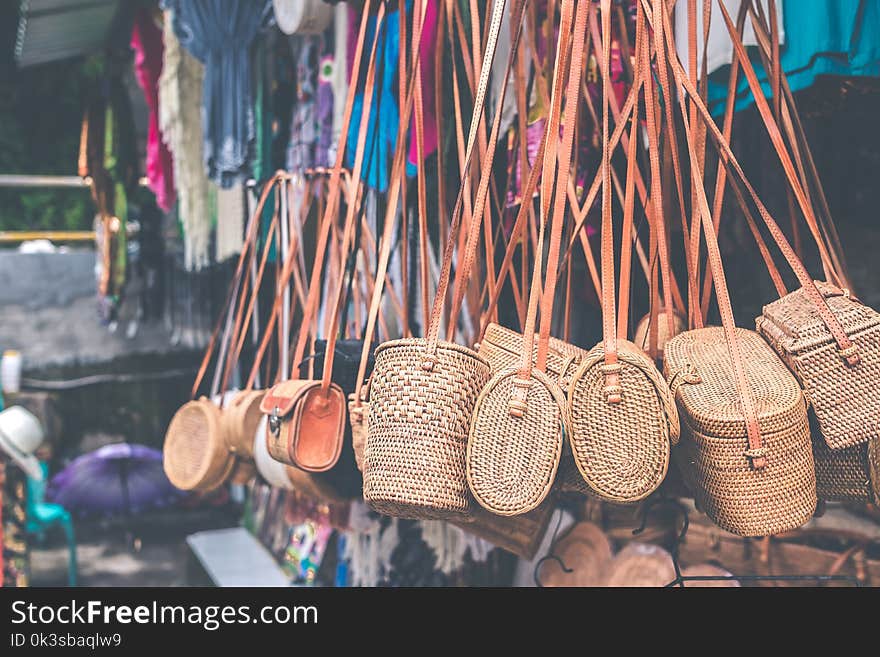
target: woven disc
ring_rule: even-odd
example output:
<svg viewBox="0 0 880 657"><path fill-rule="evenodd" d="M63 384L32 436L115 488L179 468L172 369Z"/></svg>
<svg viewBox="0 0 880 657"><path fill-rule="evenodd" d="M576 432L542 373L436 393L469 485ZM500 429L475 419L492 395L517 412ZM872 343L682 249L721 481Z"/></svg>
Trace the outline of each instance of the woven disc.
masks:
<svg viewBox="0 0 880 657"><path fill-rule="evenodd" d="M176 412L168 428L163 449L163 465L169 480L175 487L184 490L210 490L220 485L231 468L232 455L228 451L222 436L220 421L220 411L213 403L205 399L186 403Z"/></svg>
<svg viewBox="0 0 880 657"><path fill-rule="evenodd" d="M673 311L673 331L670 335L666 311L659 311L657 319L657 338L658 360L662 360L665 345L668 340L683 331L687 329L687 319L678 311ZM633 343L645 351L649 350L650 342L650 320L651 318L650 313L642 317L635 329L633 337Z"/></svg>
<svg viewBox="0 0 880 657"><path fill-rule="evenodd" d="M518 384L522 384L516 369L507 369L494 375L480 394L473 413L467 447L467 479L472 494L480 505L497 515L510 516L525 513L537 507L548 495L554 482L562 451L564 433L568 425L565 399L557 384L539 370L532 371L526 398L526 409L521 416L512 414L509 405Z"/></svg>
<svg viewBox="0 0 880 657"><path fill-rule="evenodd" d="M667 473L670 455L670 401L664 405L662 396L668 389L652 361L632 344L620 340L618 355L621 401L616 403L607 402L603 345L597 345L575 372L569 386L569 395L572 431L569 439L575 463L591 490L600 498L619 503L631 503L644 499L658 488Z"/></svg>

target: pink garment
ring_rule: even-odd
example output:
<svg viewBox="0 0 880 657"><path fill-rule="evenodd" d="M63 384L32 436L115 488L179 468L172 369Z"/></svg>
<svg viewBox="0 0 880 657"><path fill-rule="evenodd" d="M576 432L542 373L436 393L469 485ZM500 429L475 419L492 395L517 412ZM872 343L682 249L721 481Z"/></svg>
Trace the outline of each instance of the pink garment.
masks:
<svg viewBox="0 0 880 657"><path fill-rule="evenodd" d="M423 158L426 158L436 150L438 142L435 97L435 56L437 39L438 17L437 0L429 0L426 4L421 37L419 63L421 77L423 128ZM415 117L410 119L410 141L408 153L408 161L410 165L418 166L419 162L415 127Z"/></svg>
<svg viewBox="0 0 880 657"><path fill-rule="evenodd" d="M135 52L135 73L140 86L143 90L150 114L149 118L146 157L146 172L150 189L154 192L158 206L164 211L169 211L173 207L175 200L172 157L161 136L158 121L158 83L162 68L164 46L161 31L152 18L149 10L142 8L136 13L130 43Z"/></svg>

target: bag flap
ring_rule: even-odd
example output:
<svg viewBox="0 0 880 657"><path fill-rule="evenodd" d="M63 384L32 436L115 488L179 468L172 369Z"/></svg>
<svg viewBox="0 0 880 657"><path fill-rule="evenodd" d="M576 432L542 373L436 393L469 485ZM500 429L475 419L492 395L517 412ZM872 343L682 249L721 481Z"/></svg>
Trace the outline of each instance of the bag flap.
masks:
<svg viewBox="0 0 880 657"><path fill-rule="evenodd" d="M279 416L286 416L292 411L298 399L309 389L320 385L320 381L312 380L292 380L279 383L270 389L260 403L261 412L268 415L275 414Z"/></svg>

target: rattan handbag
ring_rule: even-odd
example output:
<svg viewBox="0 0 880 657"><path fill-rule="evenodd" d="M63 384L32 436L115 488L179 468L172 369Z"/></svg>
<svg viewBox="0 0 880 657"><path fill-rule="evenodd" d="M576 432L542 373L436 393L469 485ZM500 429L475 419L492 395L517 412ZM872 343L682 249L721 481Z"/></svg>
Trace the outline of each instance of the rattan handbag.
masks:
<svg viewBox="0 0 880 657"><path fill-rule="evenodd" d="M535 557L548 528L555 509L552 498L548 498L536 508L528 512L514 516L500 516L480 508L475 508L471 520L456 524L462 530L487 541L528 561Z"/></svg>
<svg viewBox="0 0 880 657"><path fill-rule="evenodd" d="M564 133L560 154L552 147L545 152L544 171L554 165L558 156L561 163L554 194L552 219L547 217L547 207L543 205L527 314L518 366L496 371L480 394L474 409L467 446L467 478L471 493L483 508L498 515L509 516L523 514L539 506L549 494L554 483L562 452L564 434L569 433L567 404L558 382L547 375L546 366L549 347L549 331L559 258L574 131L570 130ZM578 8L574 32L574 46L567 76L560 66L553 84L550 117L545 129L553 136L558 130L564 83L568 78L567 98L571 99L578 96L589 4L583 2ZM542 268L542 256L547 221L552 221L546 280L541 313L541 334L538 339L536 360L532 359ZM560 31L560 50L566 51L573 10L572 3L564 3ZM570 102L566 105L565 125L575 125L578 103ZM546 175L543 199L550 199L552 178Z"/></svg>
<svg viewBox="0 0 880 657"><path fill-rule="evenodd" d="M670 443L678 438L679 424L676 408L665 381L650 358L634 344L618 336L615 289L614 246L611 205L611 168L608 144L608 115L610 39L610 16L603 16L604 74L602 186L602 244L601 248L603 341L592 349L578 366L569 383L568 391L572 428L569 441L576 466L592 492L600 498L617 503L632 503L644 499L659 487L666 475L670 457ZM625 222L631 221L632 182L628 182ZM636 93L649 76L639 74L632 90ZM636 46L646 60L647 50ZM634 130L629 139L636 140L639 136ZM654 110L649 102L649 113Z"/></svg>
<svg viewBox="0 0 880 657"><path fill-rule="evenodd" d="M818 288L853 345L851 353L858 354L858 363L850 365L818 312L814 303L799 289L765 306L762 314L756 321L757 330L769 343L799 379L815 412L822 435L831 449L840 449L862 444L873 438L880 438L880 397L877 393L880 388L880 314L852 298L848 292L824 283L816 283Z"/></svg>
<svg viewBox="0 0 880 657"><path fill-rule="evenodd" d="M469 517L472 505L465 474L465 454L471 415L478 396L491 376L488 363L473 350L439 339L440 324L450 278L453 254L461 223L465 185L462 184L456 200L426 338L408 338L383 343L376 349L374 370L369 389L368 431L364 455L364 500L376 511L392 516L432 519L460 519ZM482 118L488 80L504 10L504 2L496 2L493 10L466 148L463 171L469 171L478 127ZM456 275L467 280L477 241L468 236L468 243ZM484 174L491 169L497 138L496 122L487 152L488 163L482 165ZM477 202L488 192L488 174L481 176ZM518 0L513 20L519 25L522 1ZM450 336L455 332L457 318L454 313L449 322ZM475 213L471 228L478 231L480 214ZM378 302L374 291L373 306ZM506 74L502 86L506 88Z"/></svg>
<svg viewBox="0 0 880 657"><path fill-rule="evenodd" d="M835 450L830 449L820 433L814 432L812 437L816 476L817 497L829 501L872 503L880 505L880 438L872 438L866 444Z"/></svg>
<svg viewBox="0 0 880 657"><path fill-rule="evenodd" d="M227 448L221 424L221 412L218 406L205 397L187 403L176 412L167 430L163 453L164 470L170 482L179 489L206 492L213 490L225 483L235 464L234 457Z"/></svg>
<svg viewBox="0 0 880 657"><path fill-rule="evenodd" d="M816 503L816 486L805 400L796 380L759 336L743 328L736 331L750 392L756 409L761 439L760 447L750 449L746 417L741 407L741 396L735 381L727 342L722 328L704 328L683 333L666 344L666 372L681 407L683 433L680 445L683 475L702 509L722 528L743 536L771 535L798 527L812 516ZM758 470L749 462L759 456L766 459L766 464Z"/></svg>

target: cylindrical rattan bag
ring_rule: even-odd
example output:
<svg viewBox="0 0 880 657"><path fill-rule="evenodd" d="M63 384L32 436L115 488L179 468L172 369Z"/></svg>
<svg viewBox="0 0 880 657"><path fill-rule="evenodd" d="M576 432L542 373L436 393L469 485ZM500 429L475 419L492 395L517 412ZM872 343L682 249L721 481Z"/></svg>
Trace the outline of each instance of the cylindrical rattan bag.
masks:
<svg viewBox="0 0 880 657"><path fill-rule="evenodd" d="M224 408L221 417L226 443L230 452L243 459L253 461L253 438L262 417L260 409L260 402L265 394L265 390L243 390L236 393L232 399Z"/></svg>
<svg viewBox="0 0 880 657"><path fill-rule="evenodd" d="M496 372L480 394L473 412L467 447L467 478L472 495L482 507L496 515L511 516L526 513L540 505L548 495L554 483L562 452L563 435L569 431L567 405L559 383L546 374L550 325L561 241L574 130L564 132L561 154L554 148L546 150L544 166L555 163L557 155L564 164L560 169L555 189L546 281L543 291L541 326L536 363L532 358L540 287L547 208L543 206L522 346L518 366ZM570 72L565 77L560 67L553 85L550 119L545 126L549 134L555 135L558 128L564 78L568 78L567 98L572 99L578 95L589 5L583 2L578 8ZM573 7L567 2L563 9L560 32L560 48L566 50ZM566 107L565 125L575 125L578 103L570 102ZM545 176L544 198L549 200L551 177ZM524 203L519 212L528 211Z"/></svg>
<svg viewBox="0 0 880 657"><path fill-rule="evenodd" d="M750 450L741 399L734 377L727 343L722 328L705 328L686 332L667 342L665 353L665 370L681 407L682 437L680 444L682 473L694 494L699 505L719 527L743 536L772 535L798 527L811 518L816 506L816 483L805 400L797 381L768 345L756 333L742 329L736 329L747 378L756 409L762 444L758 454ZM765 457L766 466L754 468L750 460L755 456Z"/></svg>
<svg viewBox="0 0 880 657"><path fill-rule="evenodd" d="M384 343L376 349L374 370L369 393L368 430L363 462L364 499L371 508L381 513L400 517L434 519L461 519L469 516L471 501L465 470L465 454L471 416L476 400L490 378L489 364L472 350L438 338L461 219L464 185L462 185L454 210L426 338L408 338ZM504 10L504 2L497 2L494 6L467 145L464 170L468 170L484 105L489 74ZM467 279L477 240L467 240L473 243L467 248L456 275ZM491 159L484 166L477 197L488 190ZM457 317L450 317L450 333L454 332ZM494 145L489 144L489 159L494 155ZM475 219L470 227L478 229L480 222ZM522 16L520 6L514 17Z"/></svg>

